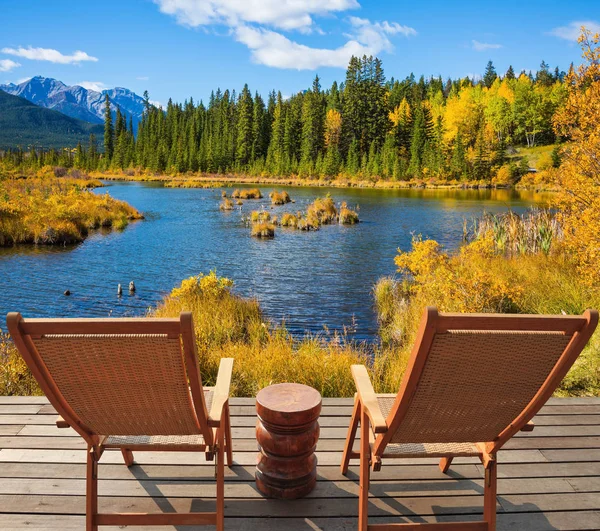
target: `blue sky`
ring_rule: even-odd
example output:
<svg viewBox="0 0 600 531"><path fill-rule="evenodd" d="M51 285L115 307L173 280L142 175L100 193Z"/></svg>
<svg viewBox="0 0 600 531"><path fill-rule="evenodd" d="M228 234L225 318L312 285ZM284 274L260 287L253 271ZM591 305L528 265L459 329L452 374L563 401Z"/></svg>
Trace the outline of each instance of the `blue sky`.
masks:
<svg viewBox="0 0 600 531"><path fill-rule="evenodd" d="M583 22L600 32L600 2L587 0L553 1L528 0L498 2L431 0L425 2L390 0L104 0L100 2L84 2L36 0L25 2L0 0L1 25L0 40L0 82L15 82L37 75L57 78L66 83L95 87L125 86L140 94L148 88L152 100L165 103L171 96L176 102L191 97L206 100L214 87L241 89L244 83L264 94L274 87L287 96L308 87L317 72L326 88L334 80L342 81L349 55L367 53L381 57L387 77L403 78L411 73L457 77L482 73L490 58L501 73L512 63L516 71L536 69L542 60L566 70L571 61L580 62L580 51L575 41L578 25Z"/></svg>

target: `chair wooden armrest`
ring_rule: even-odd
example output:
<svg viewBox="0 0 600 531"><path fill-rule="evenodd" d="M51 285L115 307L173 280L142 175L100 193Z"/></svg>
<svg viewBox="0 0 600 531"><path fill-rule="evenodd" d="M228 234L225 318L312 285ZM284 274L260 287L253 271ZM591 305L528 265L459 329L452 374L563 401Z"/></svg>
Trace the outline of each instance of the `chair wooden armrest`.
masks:
<svg viewBox="0 0 600 531"><path fill-rule="evenodd" d="M68 428L71 426L61 417L63 416L58 416L56 420L56 424L57 428Z"/></svg>
<svg viewBox="0 0 600 531"><path fill-rule="evenodd" d="M220 364L216 383L214 387L214 391L212 405L209 414L209 425L213 427L217 427L221 424L221 419L224 407L227 403L229 398L234 358L222 358Z"/></svg>
<svg viewBox="0 0 600 531"><path fill-rule="evenodd" d="M366 367L363 365L352 365L351 370L357 389L361 404L365 409L371 423L374 433L381 433L386 432L388 427L379 406L376 395L372 386Z"/></svg>
<svg viewBox="0 0 600 531"><path fill-rule="evenodd" d="M533 422L534 421L530 421L522 427L520 431L523 432L530 432L534 431L535 425Z"/></svg>

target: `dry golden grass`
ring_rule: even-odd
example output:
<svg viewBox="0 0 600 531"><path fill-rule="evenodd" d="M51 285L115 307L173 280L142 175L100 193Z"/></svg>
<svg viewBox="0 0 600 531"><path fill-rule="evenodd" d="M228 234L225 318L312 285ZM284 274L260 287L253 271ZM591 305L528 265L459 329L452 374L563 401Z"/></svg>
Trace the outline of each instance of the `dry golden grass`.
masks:
<svg viewBox="0 0 600 531"><path fill-rule="evenodd" d="M281 205L289 203L292 201L287 191L276 192L278 191L272 191L269 195L272 205Z"/></svg>
<svg viewBox="0 0 600 531"><path fill-rule="evenodd" d="M151 315L157 317L177 317L181 311L193 311L202 377L206 385L214 384L221 357L234 357L233 395L238 396L255 396L260 389L271 384L289 381L304 383L318 389L323 396L353 396L355 389L349 368L352 363L368 363L368 352L358 347L354 347L342 340L326 341L322 338L308 336L302 339L295 339L282 327L273 325L264 319L258 303L253 299L244 299L230 292L231 281L217 277L213 271L209 275L196 277L186 280L166 298Z"/></svg>
<svg viewBox="0 0 600 531"><path fill-rule="evenodd" d="M219 206L219 209L225 211L234 209L234 204L232 200L226 197L224 197Z"/></svg>
<svg viewBox="0 0 600 531"><path fill-rule="evenodd" d="M251 230L251 236L259 238L273 238L275 235L275 227L274 223L266 222L259 222L253 224Z"/></svg>
<svg viewBox="0 0 600 531"><path fill-rule="evenodd" d="M260 199L263 197L261 192L257 187L252 189L235 189L232 194L232 198L247 199Z"/></svg>
<svg viewBox="0 0 600 531"><path fill-rule="evenodd" d="M340 206L339 214L338 219L340 224L355 224L359 222L359 217L357 212L348 208L347 203L343 202Z"/></svg>
<svg viewBox="0 0 600 531"><path fill-rule="evenodd" d="M84 179L46 177L42 178L14 179L0 180L0 247L22 243L53 244L75 243L84 240L89 231L101 227L123 228L132 220L143 219L143 215L127 203L114 199L108 194L97 194L87 190L94 185L94 180Z"/></svg>

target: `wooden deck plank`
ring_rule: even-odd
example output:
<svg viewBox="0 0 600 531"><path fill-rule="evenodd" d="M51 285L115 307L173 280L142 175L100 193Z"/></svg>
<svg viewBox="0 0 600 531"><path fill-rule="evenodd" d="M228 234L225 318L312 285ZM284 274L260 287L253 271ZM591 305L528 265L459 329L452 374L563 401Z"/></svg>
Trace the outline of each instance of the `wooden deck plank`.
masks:
<svg viewBox="0 0 600 531"><path fill-rule="evenodd" d="M508 442L503 451L519 449L540 449L544 450L561 449L600 449L600 437L568 437L516 438ZM13 449L21 448L26 449L86 449L85 442L79 437L49 437L29 436L19 433L19 436L0 436L0 448ZM319 440L317 448L321 452L342 452L345 442L342 438L324 438ZM234 449L239 452L253 452L257 450L257 442L255 438L246 437L242 438L234 434ZM355 450L358 451L358 443L355 443Z"/></svg>
<svg viewBox="0 0 600 531"><path fill-rule="evenodd" d="M537 416L535 421L536 425L544 426L553 425L600 425L600 414L566 414L564 415L547 415ZM54 425L56 420L56 415L17 415L5 414L0 416L0 425L15 424L42 425ZM232 427L253 427L256 423L256 416L232 416ZM327 418L327 426L332 427L340 427L347 428L349 415L347 416L335 416Z"/></svg>
<svg viewBox="0 0 600 531"><path fill-rule="evenodd" d="M499 455L498 531L600 530L600 397L573 399L553 398L534 420L536 427L533 432L518 434ZM85 445L72 429L61 430L55 427L56 413L44 397L0 397L0 529L79 529L83 528L85 461ZM231 399L235 465L226 471L226 528L245 531L306 530L346 531L356 529L358 474L357 461L353 461L347 476L341 476L339 462L353 403L352 399L324 399L320 439L317 452L319 460L317 488L305 499L290 502L263 499L254 486L254 468L256 455L254 399ZM369 511L372 523L411 521L418 522L471 520L481 517L483 468L478 460L469 458L456 459L447 475L440 473L436 459L386 460L381 471L372 474ZM214 509L214 463L205 461L203 454L179 452L167 453L135 452L137 466L125 468L119 451L105 451L100 467L100 510L198 511ZM153 531L173 527L151 527Z"/></svg>
<svg viewBox="0 0 600 531"><path fill-rule="evenodd" d="M214 499L216 490L214 480L197 482L191 481L146 479L142 474L127 480L99 480L99 495L115 497L192 498ZM372 482L369 494L369 498L382 498L440 496L470 496L483 494L483 479L440 478L433 480L395 480L386 481L376 480ZM541 483L538 478L528 479L501 479L498 483L498 491L499 495L564 493L583 492L598 492L600 478L548 478ZM0 495L40 495L81 496L85 491L85 479L27 478L4 478L0 485ZM318 481L316 488L306 497L323 499L354 498L358 497L358 481ZM245 481L231 482L226 485L227 497L262 500L263 496L257 489L254 483L247 478Z"/></svg>
<svg viewBox="0 0 600 531"><path fill-rule="evenodd" d="M0 453L0 462L68 463L84 463L86 455L85 450L13 449L2 449ZM205 462L204 454L185 452L135 452L135 460L141 464L177 464L181 463L198 464ZM541 451L537 450L509 450L500 452L498 459L500 463L521 463L544 462L548 461ZM340 465L340 452L321 452L317 450L316 455L321 465ZM237 464L250 466L256 464L256 452L236 452L234 447L233 459ZM118 450L108 450L103 454L102 463L122 463L122 457ZM402 464L406 466L436 463L438 459L428 458L401 459ZM475 464L480 462L477 458L464 457L453 460L457 464ZM561 450L560 452L568 452L568 450ZM552 460L561 460L557 458Z"/></svg>
<svg viewBox="0 0 600 531"><path fill-rule="evenodd" d="M600 512L590 511L575 512L531 513L527 514L511 513L498 515L497 531L548 531L558 529L565 531L597 531L600 527ZM271 518L267 519L239 518L227 518L225 522L227 530L246 531L280 531L284 529L288 531L349 531L356 528L356 520L347 517L329 518L299 518ZM84 529L85 521L83 516L59 515L0 515L0 529L42 529L79 530ZM448 515L437 518L428 516L420 517L419 521L432 523L438 521L468 521L475 518L468 515L459 517ZM137 526L135 531L172 531L194 528L182 526L177 528L168 526ZM408 522L406 518L373 517L373 523L393 523ZM120 527L106 526L103 531L120 531Z"/></svg>

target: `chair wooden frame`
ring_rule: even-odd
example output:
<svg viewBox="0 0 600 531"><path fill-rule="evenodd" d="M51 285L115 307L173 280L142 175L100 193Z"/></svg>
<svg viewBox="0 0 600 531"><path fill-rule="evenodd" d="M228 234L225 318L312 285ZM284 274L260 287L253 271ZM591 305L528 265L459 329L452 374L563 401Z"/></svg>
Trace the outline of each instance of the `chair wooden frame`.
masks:
<svg viewBox="0 0 600 531"><path fill-rule="evenodd" d="M127 318L115 319L25 319L18 313L8 313L7 326L15 344L47 398L60 415L57 421L57 427L71 427L87 442L86 499L86 531L97 531L98 526L144 525L215 525L218 531L224 530L224 473L225 457L228 467L232 465L232 447L229 405L229 393L234 359L228 358L221 359L215 388L203 388L200 374L191 312L183 312L178 319ZM34 340L48 334L57 335L135 334L164 335L171 339L180 338L183 345L183 360L187 381L183 382L192 404L198 428L203 440L203 445L149 444L128 445L121 447L106 443L109 435L96 433L85 424L65 399L35 346ZM216 454L216 511L197 513L98 513L98 469L99 461L106 448L120 448L126 465L131 467L134 462L133 451L205 451L208 460L213 460ZM211 389L213 398L211 408L207 410L204 393Z"/></svg>
<svg viewBox="0 0 600 531"><path fill-rule="evenodd" d="M350 459L360 459L359 492L359 531L390 531L395 530L418 531L492 531L496 531L497 453L511 437L520 431L532 431L534 427L531 420L552 395L587 343L598 324L598 311L588 309L582 316L499 315L495 314L439 314L435 308L427 308L424 313L402 383L388 417L384 418L365 366L353 364L352 371L357 389L353 411L341 463L342 474L347 475ZM455 523L425 523L368 524L368 499L370 470L379 471L384 457L402 457L385 454L385 450L410 408L436 334L456 330L488 331L561 332L571 337L566 347L543 384L529 403L515 419L492 441L475 442L485 470L483 521ZM446 474L456 454L445 453L431 456L441 458L440 469ZM353 448L360 423L360 448L357 453Z"/></svg>

